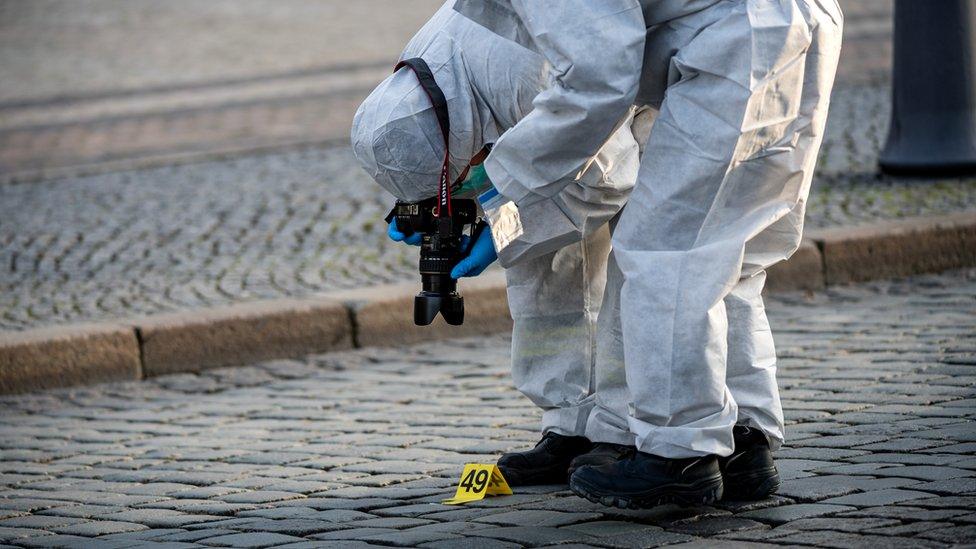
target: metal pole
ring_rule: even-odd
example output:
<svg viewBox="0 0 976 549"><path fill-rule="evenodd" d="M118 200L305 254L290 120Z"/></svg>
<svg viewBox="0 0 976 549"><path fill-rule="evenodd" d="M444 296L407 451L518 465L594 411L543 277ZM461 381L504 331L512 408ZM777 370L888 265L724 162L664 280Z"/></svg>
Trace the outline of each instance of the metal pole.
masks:
<svg viewBox="0 0 976 549"><path fill-rule="evenodd" d="M879 161L882 172L897 175L946 176L976 174L976 0L896 0L894 30L893 105L889 135Z"/></svg>

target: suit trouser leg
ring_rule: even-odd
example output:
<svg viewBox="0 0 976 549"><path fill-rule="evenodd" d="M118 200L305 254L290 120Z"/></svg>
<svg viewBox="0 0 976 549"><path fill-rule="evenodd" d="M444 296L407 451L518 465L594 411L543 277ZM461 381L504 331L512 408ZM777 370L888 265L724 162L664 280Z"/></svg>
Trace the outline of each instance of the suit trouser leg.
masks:
<svg viewBox="0 0 976 549"><path fill-rule="evenodd" d="M608 229L604 227L583 240L551 253L512 266L506 270L510 309L514 320L512 348L512 376L517 388L543 410L542 432L552 431L564 435L584 435L586 421L592 407L596 337L596 323L603 297L610 238Z"/></svg>
<svg viewBox="0 0 976 549"><path fill-rule="evenodd" d="M797 247L802 229L802 213L825 123L827 102L839 51L839 24L822 11L804 11L798 2L738 3L673 55L671 82L648 141L636 187L613 234L613 254L620 271L620 317L627 385L632 401L629 426L641 451L672 458L710 454L727 455L732 451L732 427L740 418L735 392L755 406L771 407L770 400L777 400L774 377L761 361L762 353L742 352L748 344L764 346L768 329L753 335L747 328L763 322L757 299L763 268L788 257Z"/></svg>

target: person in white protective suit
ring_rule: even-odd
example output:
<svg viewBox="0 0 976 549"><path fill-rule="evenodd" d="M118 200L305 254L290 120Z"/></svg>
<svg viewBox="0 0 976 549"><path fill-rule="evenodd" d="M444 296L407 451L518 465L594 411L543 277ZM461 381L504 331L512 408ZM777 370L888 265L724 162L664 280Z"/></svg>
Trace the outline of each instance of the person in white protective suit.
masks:
<svg viewBox="0 0 976 549"><path fill-rule="evenodd" d="M606 280L606 265L610 247L609 220L620 211L636 180L640 154L638 140L646 136L654 111L630 109L596 154L587 159L585 168L567 178L565 188L519 211L517 235L510 235L498 256L506 271L510 310L514 320L512 371L517 388L543 409L543 433L554 433L547 444L565 448L558 463L529 471L518 467L503 468L507 480L514 485L566 482L570 461L576 457L576 465L599 463L629 451L633 443L592 445L583 435L590 419L590 431L600 431L603 418L589 419L596 402L593 397L597 320ZM543 56L497 35L453 10L454 0L448 0L405 47L400 59L424 58L447 100L450 119L451 181L458 177L479 152L532 111L533 98L553 83ZM407 67L397 70L374 90L359 109L352 125L353 151L367 172L397 199L413 202L435 195L444 152L443 140L430 99ZM622 401L605 428L607 441L619 438L615 433L626 428L626 401ZM622 361L606 370L623 383ZM406 239L392 227L390 233L397 241Z"/></svg>
<svg viewBox="0 0 976 549"><path fill-rule="evenodd" d="M775 351L761 296L767 267L786 258L799 246L806 203L840 50L842 14L835 0L456 0L453 10L512 44L542 56L549 76L525 114L500 131L482 170L498 195L485 204L489 220L505 219L492 213L517 210L524 221L532 209L555 203L569 188L582 187L579 175L600 148L620 132L634 108L651 109L654 121L644 145L635 187L612 222L612 244L593 348L594 377L571 381L550 363L538 374L515 367L513 375L522 390L543 408L550 425L534 450L504 456L498 461L505 474L521 474L532 482L593 450L579 439L627 449L613 456L570 465L571 490L594 501L623 507L649 507L662 502L701 503L724 497L745 499L766 497L780 482L770 453L783 442L783 417L775 378ZM520 338L517 306L524 318L554 320L570 292L544 292L536 300L518 292L520 278L509 275L516 341ZM492 228L493 243L508 272L520 267L521 259L505 265L505 249L511 240ZM486 56L498 64L525 54L486 46ZM511 96L510 82L502 82L487 102ZM524 314L544 305L555 307L540 314ZM555 260L549 266L566 273ZM541 273L522 266L524 274Z"/></svg>

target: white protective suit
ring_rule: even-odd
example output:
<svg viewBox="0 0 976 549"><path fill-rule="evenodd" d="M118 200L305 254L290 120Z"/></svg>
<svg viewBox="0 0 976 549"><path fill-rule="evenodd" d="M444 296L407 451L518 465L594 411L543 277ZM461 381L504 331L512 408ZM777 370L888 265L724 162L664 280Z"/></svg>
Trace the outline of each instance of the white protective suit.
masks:
<svg viewBox="0 0 976 549"><path fill-rule="evenodd" d="M775 377L775 351L761 296L767 267L790 256L799 245L806 201L821 140L840 47L842 14L835 0L458 0L454 9L503 37L541 54L551 63L552 84L535 98L531 112L502 134L484 165L496 188L523 212L560 193L633 105L649 105L659 111L644 150L637 183L614 229L606 292L598 327L596 399L585 433L595 441L635 442L641 451L672 458L710 454L727 455L732 452L732 426L739 421L763 430L775 449L783 439L783 419ZM621 402L629 402L629 417L619 422ZM567 293L553 291L553 304L562 304ZM625 365L625 380L619 375L621 362Z"/></svg>
<svg viewBox="0 0 976 549"><path fill-rule="evenodd" d="M634 109L624 109L614 122L617 131L607 131L587 158L561 183L559 191L519 210L523 234L499 253L500 263L506 267L510 308L513 318L513 377L518 388L544 411L543 430L582 435L595 404L593 397L597 320L602 301L610 243L607 222L620 211L636 181L640 152L631 127L646 127L651 111L640 114L641 124L633 124ZM453 10L454 0L449 0L405 47L400 59L420 57L427 62L447 100L450 119L451 180L455 179L485 144L494 142L532 110L534 96L551 85L549 68L543 56L495 34ZM357 112L352 131L353 151L369 175L400 200L415 201L435 195L444 152L443 139L430 101L409 69L404 68L391 75L372 92ZM620 424L626 422L626 401L621 401L605 437L613 437ZM591 429L599 431L600 421L591 421ZM621 362L618 378L624 377Z"/></svg>

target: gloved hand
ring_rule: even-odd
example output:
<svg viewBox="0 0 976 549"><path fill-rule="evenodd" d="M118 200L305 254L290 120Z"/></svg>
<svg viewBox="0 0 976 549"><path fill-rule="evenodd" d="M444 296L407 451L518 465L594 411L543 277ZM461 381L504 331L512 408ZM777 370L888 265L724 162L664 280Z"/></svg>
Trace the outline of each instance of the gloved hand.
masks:
<svg viewBox="0 0 976 549"><path fill-rule="evenodd" d="M467 256L454 266L450 274L452 278L457 279L463 277L473 277L479 275L492 263L497 259L497 255L492 238L490 229L483 224L473 238L466 236L462 237L461 247L467 251Z"/></svg>
<svg viewBox="0 0 976 549"><path fill-rule="evenodd" d="M407 236L396 228L396 219L394 218L389 224L388 231L388 235L391 240L398 242L403 242L409 245L419 246L422 242L423 235L419 233L414 233L409 236Z"/></svg>

